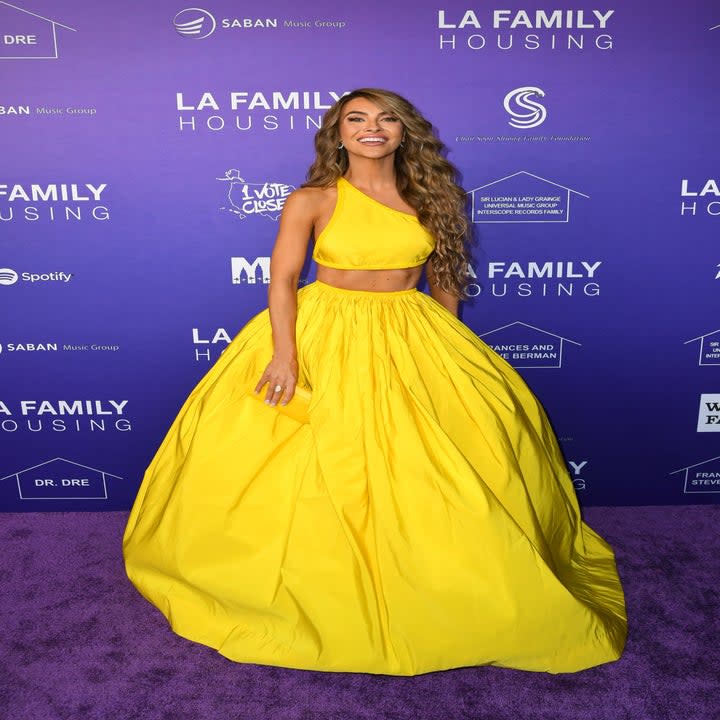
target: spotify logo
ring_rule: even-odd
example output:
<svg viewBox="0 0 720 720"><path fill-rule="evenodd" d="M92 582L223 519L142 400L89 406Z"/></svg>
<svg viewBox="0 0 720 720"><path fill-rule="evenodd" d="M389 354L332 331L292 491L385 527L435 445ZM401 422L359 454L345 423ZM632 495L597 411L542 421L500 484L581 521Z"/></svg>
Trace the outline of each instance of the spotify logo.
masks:
<svg viewBox="0 0 720 720"><path fill-rule="evenodd" d="M11 285L15 284L18 280L18 273L13 270L9 268L0 268L0 285Z"/></svg>

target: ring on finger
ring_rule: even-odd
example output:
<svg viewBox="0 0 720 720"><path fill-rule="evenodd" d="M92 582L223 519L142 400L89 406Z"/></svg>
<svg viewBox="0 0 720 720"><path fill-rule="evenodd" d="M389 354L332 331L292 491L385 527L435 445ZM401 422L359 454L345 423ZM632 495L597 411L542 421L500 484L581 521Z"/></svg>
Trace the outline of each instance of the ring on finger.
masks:
<svg viewBox="0 0 720 720"><path fill-rule="evenodd" d="M274 389L274 392L281 392L283 388L282 387L281 385L276 385Z"/></svg>

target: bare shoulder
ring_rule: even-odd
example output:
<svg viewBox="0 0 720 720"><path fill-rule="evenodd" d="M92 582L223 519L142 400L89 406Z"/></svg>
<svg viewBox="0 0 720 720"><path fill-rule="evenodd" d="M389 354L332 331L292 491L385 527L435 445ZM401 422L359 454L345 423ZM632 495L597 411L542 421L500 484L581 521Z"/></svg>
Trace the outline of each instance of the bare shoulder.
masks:
<svg viewBox="0 0 720 720"><path fill-rule="evenodd" d="M302 187L295 190L286 198L282 214L281 225L290 225L296 227L301 227L308 231L315 227L319 222L323 222L332 211L337 197L337 191L335 187L326 188L316 187Z"/></svg>
<svg viewBox="0 0 720 720"><path fill-rule="evenodd" d="M309 215L316 218L321 213L328 203L332 201L332 195L337 193L335 188L301 187L291 192L288 196L285 201L284 207L294 214Z"/></svg>

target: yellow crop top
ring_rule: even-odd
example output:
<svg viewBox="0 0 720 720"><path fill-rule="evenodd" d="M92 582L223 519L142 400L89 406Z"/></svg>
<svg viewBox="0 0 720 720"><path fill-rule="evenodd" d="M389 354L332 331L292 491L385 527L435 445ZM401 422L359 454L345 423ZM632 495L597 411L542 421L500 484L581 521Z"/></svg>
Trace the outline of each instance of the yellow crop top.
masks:
<svg viewBox="0 0 720 720"><path fill-rule="evenodd" d="M415 216L389 207L362 192L341 176L337 183L337 201L332 215L327 225L316 239L312 257L318 264L341 269L388 269L418 266L424 263L435 247L434 237L419 221Z"/></svg>

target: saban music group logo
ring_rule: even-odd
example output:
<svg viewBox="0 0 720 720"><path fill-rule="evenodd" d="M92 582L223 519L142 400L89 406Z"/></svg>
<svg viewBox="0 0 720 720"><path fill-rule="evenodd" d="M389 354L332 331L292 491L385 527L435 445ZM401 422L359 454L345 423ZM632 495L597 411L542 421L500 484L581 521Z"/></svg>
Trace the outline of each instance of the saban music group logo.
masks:
<svg viewBox="0 0 720 720"><path fill-rule="evenodd" d="M10 342L0 343L0 355L4 352L10 353L17 352L117 352L121 349L119 345L101 344L96 343L88 344L75 344L63 343L62 345L56 341L45 341L40 342L32 341Z"/></svg>
<svg viewBox="0 0 720 720"><path fill-rule="evenodd" d="M97 109L93 107L51 106L35 106L35 114L50 117L71 117L92 116L97 114ZM31 116L31 111L29 105L0 105L0 116Z"/></svg>
<svg viewBox="0 0 720 720"><path fill-rule="evenodd" d="M276 17L224 17L218 22L211 12L203 8L191 7L179 11L174 17L172 23L177 33L182 37L197 40L207 39L218 30L242 30L246 31L259 28L267 30L304 30L308 29L325 30L337 30L347 27L346 20L321 18L285 18L281 20Z"/></svg>
<svg viewBox="0 0 720 720"><path fill-rule="evenodd" d="M196 40L205 39L215 32L217 25L215 18L210 12L202 8L196 8L192 7L179 11L174 17L172 22L175 29L180 36Z"/></svg>

